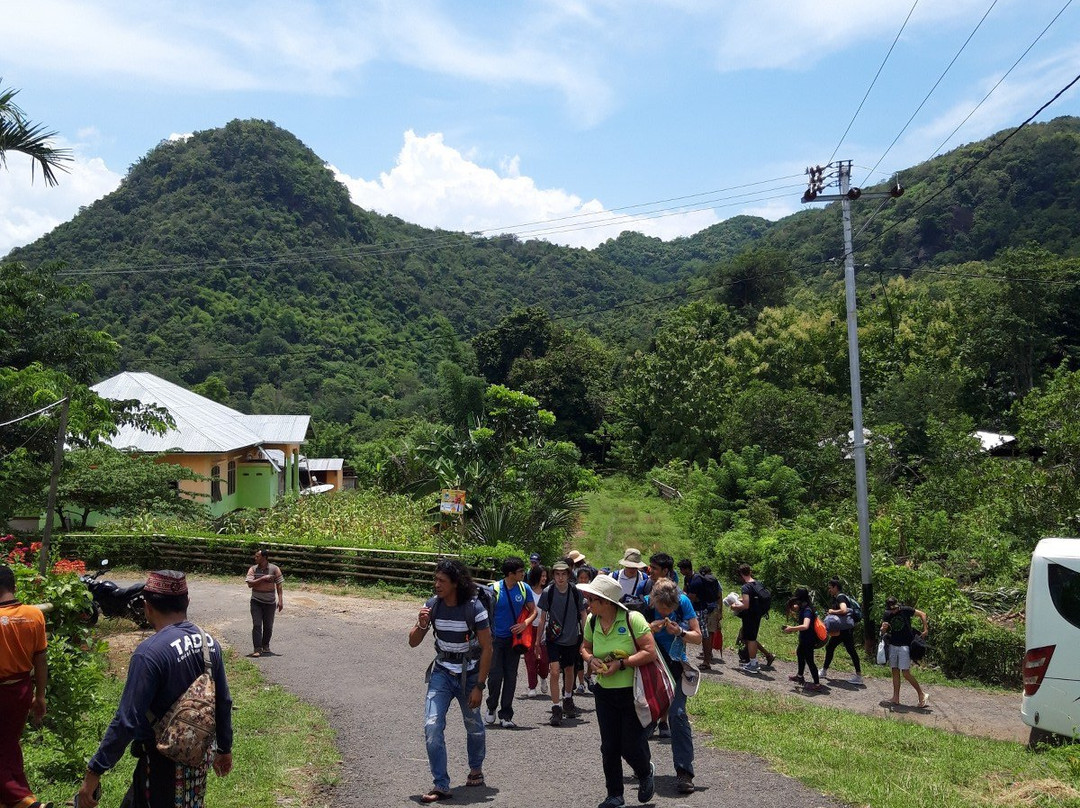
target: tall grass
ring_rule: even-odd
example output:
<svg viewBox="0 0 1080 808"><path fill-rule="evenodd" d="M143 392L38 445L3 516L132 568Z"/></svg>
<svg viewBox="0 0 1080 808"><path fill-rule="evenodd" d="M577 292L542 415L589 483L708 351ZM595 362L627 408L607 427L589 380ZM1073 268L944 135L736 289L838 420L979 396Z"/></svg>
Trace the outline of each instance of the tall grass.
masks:
<svg viewBox="0 0 1080 808"><path fill-rule="evenodd" d="M677 559L690 556L691 544L682 527L675 507L659 497L651 486L620 476L604 478L600 487L586 496L587 505L579 533L573 540L574 547L586 555L590 564L598 568L605 566L614 567L628 546L641 550L645 559L653 552L667 552Z"/></svg>

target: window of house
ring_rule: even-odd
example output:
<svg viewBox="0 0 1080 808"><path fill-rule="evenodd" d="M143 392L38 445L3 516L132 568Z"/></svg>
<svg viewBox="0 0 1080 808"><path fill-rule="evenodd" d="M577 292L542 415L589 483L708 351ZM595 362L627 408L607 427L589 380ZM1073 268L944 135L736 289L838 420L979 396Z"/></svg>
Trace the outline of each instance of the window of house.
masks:
<svg viewBox="0 0 1080 808"><path fill-rule="evenodd" d="M227 491L228 495L232 495L236 493L236 461L228 461L227 482Z"/></svg>
<svg viewBox="0 0 1080 808"><path fill-rule="evenodd" d="M211 471L211 502L216 503L222 501L220 473L220 466L215 465Z"/></svg>

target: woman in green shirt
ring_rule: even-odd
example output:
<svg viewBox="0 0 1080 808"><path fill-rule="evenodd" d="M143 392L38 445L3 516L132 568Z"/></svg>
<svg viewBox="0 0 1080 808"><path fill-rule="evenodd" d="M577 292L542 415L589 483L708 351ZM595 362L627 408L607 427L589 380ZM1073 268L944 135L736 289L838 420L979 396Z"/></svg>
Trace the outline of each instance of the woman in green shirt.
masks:
<svg viewBox="0 0 1080 808"><path fill-rule="evenodd" d="M646 731L637 718L633 696L634 667L650 664L657 658L657 650L649 625L642 614L630 611L621 603L622 587L615 579L605 575L577 587L587 600L590 614L585 627L582 657L589 671L597 676L595 695L597 722L600 731L602 760L608 797L597 808L620 808L624 805L622 760L626 760L639 780L638 802L648 802L654 794L654 772Z"/></svg>

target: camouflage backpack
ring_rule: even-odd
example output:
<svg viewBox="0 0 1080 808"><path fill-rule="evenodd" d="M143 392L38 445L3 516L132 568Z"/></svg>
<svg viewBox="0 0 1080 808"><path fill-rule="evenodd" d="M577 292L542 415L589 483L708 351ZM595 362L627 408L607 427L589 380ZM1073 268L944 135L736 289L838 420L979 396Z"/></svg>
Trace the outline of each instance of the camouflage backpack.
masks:
<svg viewBox="0 0 1080 808"><path fill-rule="evenodd" d="M204 671L157 722L153 724L157 750L169 759L187 766L196 768L206 766L210 749L216 735L216 696L208 645L207 635L199 628L202 644Z"/></svg>

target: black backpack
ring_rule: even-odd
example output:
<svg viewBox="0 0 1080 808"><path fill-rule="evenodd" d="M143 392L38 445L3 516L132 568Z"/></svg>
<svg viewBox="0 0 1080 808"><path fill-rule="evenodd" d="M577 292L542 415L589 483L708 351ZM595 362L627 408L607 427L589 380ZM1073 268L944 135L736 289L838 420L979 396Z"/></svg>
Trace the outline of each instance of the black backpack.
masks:
<svg viewBox="0 0 1080 808"><path fill-rule="evenodd" d="M755 615L767 618L770 612L772 603L772 595L769 589L756 580L751 583L750 602L750 607Z"/></svg>
<svg viewBox="0 0 1080 808"><path fill-rule="evenodd" d="M716 604L719 599L720 593L720 584L714 575L701 575L700 578L703 584L701 591L700 597L705 605Z"/></svg>

